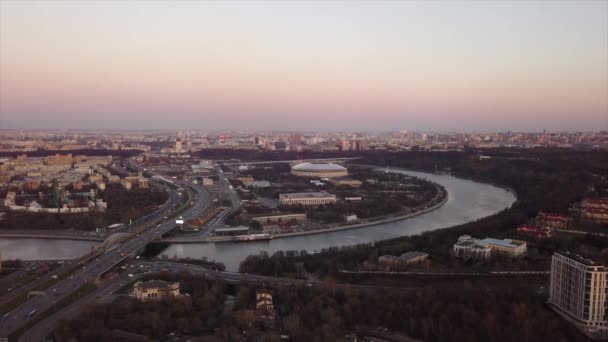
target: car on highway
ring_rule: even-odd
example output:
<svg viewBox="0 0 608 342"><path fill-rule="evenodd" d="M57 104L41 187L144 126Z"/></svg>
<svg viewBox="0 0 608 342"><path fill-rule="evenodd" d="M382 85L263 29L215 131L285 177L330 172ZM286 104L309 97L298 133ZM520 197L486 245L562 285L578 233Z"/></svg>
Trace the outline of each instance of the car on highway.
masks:
<svg viewBox="0 0 608 342"><path fill-rule="evenodd" d="M26 318L29 319L30 319L36 315L38 311L38 309L35 309L33 310L27 314Z"/></svg>

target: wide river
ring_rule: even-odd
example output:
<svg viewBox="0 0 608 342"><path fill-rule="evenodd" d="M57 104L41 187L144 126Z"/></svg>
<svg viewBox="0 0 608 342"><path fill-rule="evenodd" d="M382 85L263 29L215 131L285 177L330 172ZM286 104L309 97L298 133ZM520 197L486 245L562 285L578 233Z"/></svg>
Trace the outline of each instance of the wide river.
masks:
<svg viewBox="0 0 608 342"><path fill-rule="evenodd" d="M342 246L375 241L402 236L411 235L470 222L496 213L511 206L517 198L511 192L495 186L449 176L410 171L392 171L428 179L444 186L448 192L448 200L446 204L431 212L403 220L355 229L277 239L259 242L236 243L230 242L191 244L172 244L162 254L171 257L186 257L197 258L206 257L210 260L222 261L230 271L236 271L240 262L249 255L265 251L271 254L280 250L305 250L312 252L333 246ZM64 240L22 239L0 239L0 252L4 260L18 258L25 260L73 258L87 252L97 242Z"/></svg>

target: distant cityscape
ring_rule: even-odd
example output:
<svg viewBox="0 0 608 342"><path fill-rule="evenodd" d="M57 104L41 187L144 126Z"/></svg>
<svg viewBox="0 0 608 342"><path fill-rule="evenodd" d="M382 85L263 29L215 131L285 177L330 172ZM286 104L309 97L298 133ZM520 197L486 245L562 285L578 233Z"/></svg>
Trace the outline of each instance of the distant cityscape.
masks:
<svg viewBox="0 0 608 342"><path fill-rule="evenodd" d="M0 152L21 152L25 153L40 150L53 150L62 151L92 149L125 150L141 150L146 152L173 153L185 154L211 148L244 149L274 151L352 151L383 150L406 151L410 150L429 151L461 151L467 148L524 148L547 147L570 148L579 150L608 149L608 131L584 132L539 132L533 133L511 132L459 133L411 132L404 129L394 132L365 133L361 132L346 133L340 132L331 133L305 132L231 132L213 133L197 131L166 132L160 131L113 131L103 132L81 131L31 130L8 130L0 131Z"/></svg>

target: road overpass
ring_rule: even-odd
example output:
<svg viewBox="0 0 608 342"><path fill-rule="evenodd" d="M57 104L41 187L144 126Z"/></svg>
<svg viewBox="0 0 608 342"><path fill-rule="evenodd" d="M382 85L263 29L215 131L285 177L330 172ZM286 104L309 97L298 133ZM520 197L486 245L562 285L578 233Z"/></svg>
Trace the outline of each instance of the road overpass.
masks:
<svg viewBox="0 0 608 342"><path fill-rule="evenodd" d="M56 290L53 296L37 297L25 302L14 309L0 322L0 337L8 337L23 327L28 323L27 314L36 310L40 314L49 310L57 302L67 297L86 283L93 280L131 255L144 248L149 242L158 238L176 227L175 218L170 217L178 212L174 200L183 200L186 196L185 190L178 194L176 190L170 190L170 201L160 210L148 216L136 225L132 225L126 230L133 233L133 237L102 254L96 255L92 258L78 262L74 262L79 268L68 277L57 281L53 286ZM192 192L195 198L192 204L188 203L186 208L181 214L183 218L187 220L195 217L197 212L209 206L210 202L208 195L201 187L196 187L186 184L179 184L185 189ZM37 284L23 287L28 291L35 288ZM16 295L10 295L14 298L9 298L5 303L14 299ZM162 222L154 226L158 221ZM47 282L50 275L46 277Z"/></svg>

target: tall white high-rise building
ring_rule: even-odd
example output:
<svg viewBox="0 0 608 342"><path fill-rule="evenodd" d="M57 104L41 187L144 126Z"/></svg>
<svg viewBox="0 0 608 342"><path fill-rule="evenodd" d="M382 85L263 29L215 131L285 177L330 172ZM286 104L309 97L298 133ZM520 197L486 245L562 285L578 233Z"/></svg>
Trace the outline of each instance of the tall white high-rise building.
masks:
<svg viewBox="0 0 608 342"><path fill-rule="evenodd" d="M608 337L608 324L607 281L608 269L604 266L575 254L567 252L561 253L556 253L552 256L550 286L550 294L549 303L553 309L566 319L574 324L589 337L604 339Z"/></svg>

